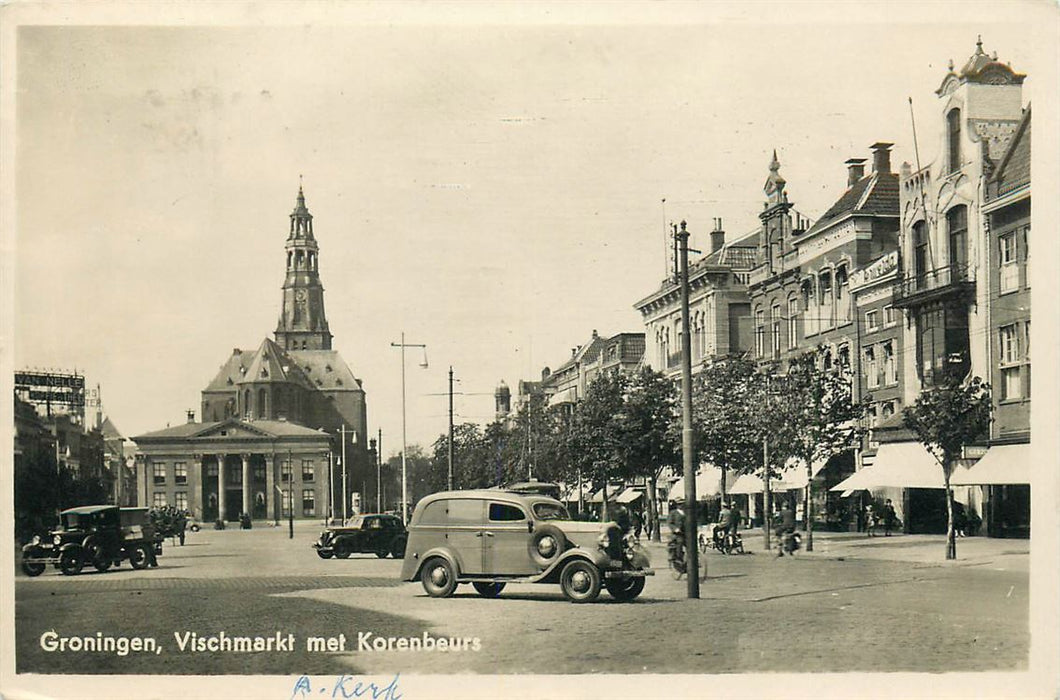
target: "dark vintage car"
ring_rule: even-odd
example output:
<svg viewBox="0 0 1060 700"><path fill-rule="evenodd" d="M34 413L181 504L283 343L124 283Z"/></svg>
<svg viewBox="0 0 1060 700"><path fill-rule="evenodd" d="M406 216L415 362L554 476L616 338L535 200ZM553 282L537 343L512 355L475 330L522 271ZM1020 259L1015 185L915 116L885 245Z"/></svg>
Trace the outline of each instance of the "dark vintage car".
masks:
<svg viewBox="0 0 1060 700"><path fill-rule="evenodd" d="M321 558L328 559L333 556L342 559L348 558L352 553L372 553L381 558L391 555L395 558L403 558L406 546L407 532L399 517L385 514L368 514L355 517L348 526L329 527L322 532L318 540L313 546Z"/></svg>
<svg viewBox="0 0 1060 700"><path fill-rule="evenodd" d="M471 583L480 596L496 598L509 582L559 584L566 599L576 603L594 602L603 587L618 601L632 601L643 591L646 576L653 574L648 556L626 529L614 522L598 523L572 521L562 502L536 493L519 493L507 490L437 492L419 501L410 522L408 547L400 579L420 582L431 597L450 597L460 584Z"/></svg>
<svg viewBox="0 0 1060 700"><path fill-rule="evenodd" d="M80 506L65 510L60 515L60 526L45 537L37 536L22 548L22 569L28 576L39 576L50 563L67 575L76 575L86 565L91 565L101 572L127 559L135 570L146 568L161 551L161 540L150 523L147 508L122 508L112 505Z"/></svg>

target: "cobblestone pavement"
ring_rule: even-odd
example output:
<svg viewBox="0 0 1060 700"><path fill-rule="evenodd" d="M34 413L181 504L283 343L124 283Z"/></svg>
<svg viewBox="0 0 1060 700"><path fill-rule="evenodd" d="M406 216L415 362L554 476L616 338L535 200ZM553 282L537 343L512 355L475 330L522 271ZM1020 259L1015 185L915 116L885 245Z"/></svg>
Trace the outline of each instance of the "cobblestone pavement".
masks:
<svg viewBox="0 0 1060 700"><path fill-rule="evenodd" d="M510 585L497 600L482 599L465 585L450 599L429 599L418 584L396 582L401 562L364 555L344 560L320 560L310 546L321 526L298 522L293 541L284 528L194 533L184 548L167 546L159 569L113 571L66 577L50 570L36 580L17 575L16 604L19 662L31 658L36 666L57 663L33 648L42 630L56 628L83 635L99 629L84 627L108 610L107 623L135 632L147 625L152 632L172 639L172 631L196 628L235 634L253 629L287 629L301 636L346 634L347 652L271 656L266 652L242 657L173 655L156 670L134 669L132 657L108 658L104 668L85 670L83 658L64 672L243 673L561 673L609 672L720 673L756 671L955 671L1025 669L1029 645L1027 542L975 538L959 543L957 562L944 562L942 539L901 536L868 543L864 537L817 534L815 553L779 559L766 553L731 556L707 553L708 579L701 585L701 600L686 600L686 580L675 580L665 568L664 547L649 544L659 574L649 579L643 596L632 604L615 603L605 593L596 605L571 605L554 585ZM357 649L358 633L380 636L478 638L479 650L432 653ZM761 537L752 533L744 539L752 550L761 548Z"/></svg>

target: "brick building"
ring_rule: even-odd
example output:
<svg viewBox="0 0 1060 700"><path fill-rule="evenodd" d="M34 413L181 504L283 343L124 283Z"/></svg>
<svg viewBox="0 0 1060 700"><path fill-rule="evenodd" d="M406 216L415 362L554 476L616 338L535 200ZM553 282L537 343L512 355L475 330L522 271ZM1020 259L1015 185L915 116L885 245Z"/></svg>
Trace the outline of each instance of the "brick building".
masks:
<svg viewBox="0 0 1060 700"><path fill-rule="evenodd" d="M190 412L187 423L134 437L140 453L137 480L141 505L173 505L187 509L203 520L236 520L242 512L256 519L282 517L293 506L294 517L323 517L330 507L336 517L350 511L352 485L376 481L369 469L365 391L337 350L332 350L332 339L324 308L323 288L319 275L319 247L314 235L313 221L300 186L285 245L285 275L280 316L273 339L264 339L253 350L235 348L202 392L201 423ZM342 455L346 455L346 494L342 492Z"/></svg>

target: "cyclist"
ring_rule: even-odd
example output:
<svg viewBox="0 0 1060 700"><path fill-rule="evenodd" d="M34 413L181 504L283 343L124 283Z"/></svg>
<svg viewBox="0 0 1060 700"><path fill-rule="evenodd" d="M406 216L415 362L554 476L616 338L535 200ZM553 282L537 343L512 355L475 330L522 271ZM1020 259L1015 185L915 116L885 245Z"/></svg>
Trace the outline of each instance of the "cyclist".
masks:
<svg viewBox="0 0 1060 700"><path fill-rule="evenodd" d="M719 548L724 538L730 533L735 531L732 507L729 503L725 503L720 512L718 521L714 526L712 532L715 548Z"/></svg>

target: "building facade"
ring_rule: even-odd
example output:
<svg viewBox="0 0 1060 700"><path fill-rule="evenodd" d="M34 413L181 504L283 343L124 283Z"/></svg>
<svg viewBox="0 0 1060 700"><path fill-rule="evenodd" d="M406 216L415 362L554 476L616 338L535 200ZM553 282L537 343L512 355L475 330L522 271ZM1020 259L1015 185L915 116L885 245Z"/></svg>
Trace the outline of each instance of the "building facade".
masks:
<svg viewBox="0 0 1060 700"><path fill-rule="evenodd" d="M139 503L146 505L171 505L188 510L203 520L235 521L245 512L255 519L275 519L293 512L294 517L306 518L349 515L362 496L356 486L376 480L368 454L366 400L362 385L332 345L319 273L319 248L303 192L300 186L285 245L285 273L279 321L273 339L266 338L254 349L234 349L202 392L201 422L195 422L193 412L185 424L134 437L138 447L137 476Z"/></svg>

